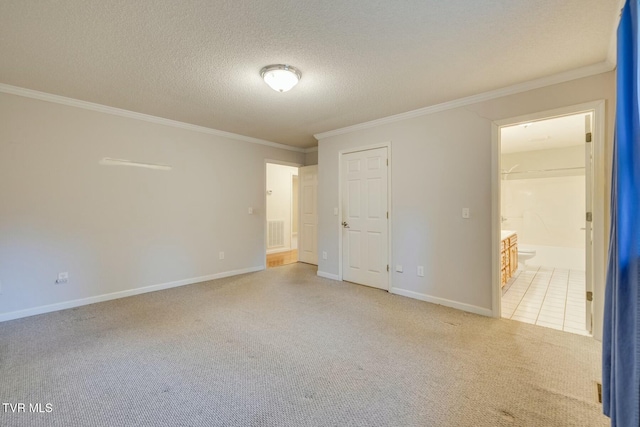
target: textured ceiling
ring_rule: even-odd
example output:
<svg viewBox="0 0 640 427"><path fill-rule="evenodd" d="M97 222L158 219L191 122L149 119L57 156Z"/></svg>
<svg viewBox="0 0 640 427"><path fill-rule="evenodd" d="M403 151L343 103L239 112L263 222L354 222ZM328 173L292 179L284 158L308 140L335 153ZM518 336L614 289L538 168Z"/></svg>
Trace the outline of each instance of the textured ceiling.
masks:
<svg viewBox="0 0 640 427"><path fill-rule="evenodd" d="M613 0L354 0L350 1L284 0L140 0L1 0L0 5L0 83L27 88L300 147L317 145L312 135L605 61L616 21L618 2ZM271 63L288 63L302 70L302 80L292 91L281 94L270 89L260 78L259 69Z"/></svg>

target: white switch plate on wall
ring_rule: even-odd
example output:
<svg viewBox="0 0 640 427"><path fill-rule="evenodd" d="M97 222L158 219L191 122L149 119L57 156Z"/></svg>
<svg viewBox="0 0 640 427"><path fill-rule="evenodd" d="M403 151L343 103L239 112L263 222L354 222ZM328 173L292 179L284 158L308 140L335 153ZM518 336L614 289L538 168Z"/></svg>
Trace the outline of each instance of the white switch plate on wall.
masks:
<svg viewBox="0 0 640 427"><path fill-rule="evenodd" d="M248 214L252 215L254 212L252 207L249 207L248 210Z"/></svg>
<svg viewBox="0 0 640 427"><path fill-rule="evenodd" d="M403 271L403 266L401 265L396 265L396 272L398 272L402 273Z"/></svg>
<svg viewBox="0 0 640 427"><path fill-rule="evenodd" d="M224 260L225 258L225 254L222 250L220 253L219 251L219 258L220 260Z"/></svg>
<svg viewBox="0 0 640 427"><path fill-rule="evenodd" d="M58 274L57 279L55 282L57 284L64 284L68 282L69 277L69 273L67 272L62 272Z"/></svg>
<svg viewBox="0 0 640 427"><path fill-rule="evenodd" d="M417 276L422 277L424 277L424 267L422 266L417 266Z"/></svg>
<svg viewBox="0 0 640 427"><path fill-rule="evenodd" d="M322 253L322 258L323 260L327 260L327 253L328 252L324 251Z"/></svg>
<svg viewBox="0 0 640 427"><path fill-rule="evenodd" d="M469 208L463 208L462 211L462 217L466 219L470 218L470 212Z"/></svg>
<svg viewBox="0 0 640 427"><path fill-rule="evenodd" d="M338 215L338 208L336 207L334 207L334 215Z"/></svg>

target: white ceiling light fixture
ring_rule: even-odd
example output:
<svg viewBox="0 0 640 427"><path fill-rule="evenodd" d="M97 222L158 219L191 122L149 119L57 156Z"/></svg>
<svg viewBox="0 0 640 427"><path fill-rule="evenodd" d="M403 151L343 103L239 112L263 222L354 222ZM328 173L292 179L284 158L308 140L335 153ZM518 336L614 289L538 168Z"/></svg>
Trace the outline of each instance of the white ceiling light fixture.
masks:
<svg viewBox="0 0 640 427"><path fill-rule="evenodd" d="M260 72L260 75L269 86L276 91L281 92L286 92L293 88L298 83L301 78L301 72L293 66L281 64L275 64L263 67Z"/></svg>

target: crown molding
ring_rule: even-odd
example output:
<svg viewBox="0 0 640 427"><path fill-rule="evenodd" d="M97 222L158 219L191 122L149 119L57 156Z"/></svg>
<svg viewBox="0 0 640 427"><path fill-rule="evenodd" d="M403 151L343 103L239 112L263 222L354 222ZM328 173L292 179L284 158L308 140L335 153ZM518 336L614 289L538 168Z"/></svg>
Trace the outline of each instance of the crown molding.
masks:
<svg viewBox="0 0 640 427"><path fill-rule="evenodd" d="M148 122L158 124L169 126L222 137L240 141L272 147L302 153L306 152L304 148L294 147L287 145L215 129L159 117L85 101L19 87L6 84L0 83L0 93L5 93L35 99L84 109Z"/></svg>
<svg viewBox="0 0 640 427"><path fill-rule="evenodd" d="M506 87L430 106L358 124L313 135L319 141L326 138L341 135L382 125L431 114L473 104L548 86L566 82L607 72L612 70L616 67L607 61L603 62L534 80L529 81Z"/></svg>
<svg viewBox="0 0 640 427"><path fill-rule="evenodd" d="M310 147L305 149L304 151L305 153L316 152L318 151L318 146L313 146L315 147Z"/></svg>

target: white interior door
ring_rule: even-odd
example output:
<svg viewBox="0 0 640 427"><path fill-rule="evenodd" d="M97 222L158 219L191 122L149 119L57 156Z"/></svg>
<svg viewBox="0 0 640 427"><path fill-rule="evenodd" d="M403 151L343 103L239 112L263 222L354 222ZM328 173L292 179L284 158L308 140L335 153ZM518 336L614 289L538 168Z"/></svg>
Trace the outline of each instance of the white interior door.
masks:
<svg viewBox="0 0 640 427"><path fill-rule="evenodd" d="M318 166L314 165L299 168L300 204L300 225L298 234L299 238L299 260L302 262L318 265L317 240L317 225L318 221L317 204Z"/></svg>
<svg viewBox="0 0 640 427"><path fill-rule="evenodd" d="M586 289L585 326L587 331L592 332L592 327L593 305L592 299L593 293L593 225L592 219L593 205L593 187L592 183L593 177L593 164L592 123L592 114L585 115L585 139L586 143L585 154L585 184L586 188L585 201L586 210L585 221L585 285Z"/></svg>
<svg viewBox="0 0 640 427"><path fill-rule="evenodd" d="M344 154L341 159L342 213L342 240L343 244L342 255L342 280L388 290L389 285L388 260L388 160L387 147Z"/></svg>

